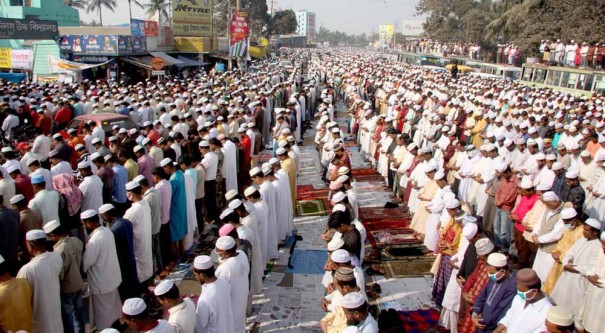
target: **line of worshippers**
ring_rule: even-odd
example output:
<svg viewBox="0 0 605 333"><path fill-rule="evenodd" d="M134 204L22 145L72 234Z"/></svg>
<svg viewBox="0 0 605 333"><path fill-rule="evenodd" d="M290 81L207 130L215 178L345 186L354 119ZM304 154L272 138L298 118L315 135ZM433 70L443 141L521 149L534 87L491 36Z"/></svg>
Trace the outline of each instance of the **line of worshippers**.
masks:
<svg viewBox="0 0 605 333"><path fill-rule="evenodd" d="M398 199L409 211L412 229L424 243L427 256L436 258L431 272L435 275L432 297L442 311L440 325L453 331L473 332L477 330L501 331L505 325L511 331L527 332L545 330L546 306L534 329L520 321L501 321L514 299L505 299L485 287L488 279L472 246L478 236L487 237L515 268L532 270L539 280L532 294L548 295L552 302L566 308L573 316L574 325L589 332L598 332L605 326L597 313L605 308L600 299L592 296L602 294L604 258L599 239L602 230L605 206L601 205L605 191L605 142L603 114L603 98L595 95L579 97L537 88L522 87L510 82L464 77L452 82L448 73L431 74L427 80L418 81L416 76L429 70L411 66L402 66L384 60L374 63L353 56L344 61L330 60L350 70L331 72L332 79L343 83L336 92L349 106L349 140L357 140L362 156L376 168ZM332 144L320 137L332 134L332 140L339 140L341 134L328 119L320 119L316 143L329 145L322 157L328 180L338 183L338 171L348 159L330 151L342 149L340 143ZM472 321L471 305L482 291L491 292L490 299L503 301L488 324L485 314L481 323ZM476 223L476 232L464 231L465 224ZM389 75L384 75L384 68L389 68Z"/></svg>
<svg viewBox="0 0 605 333"><path fill-rule="evenodd" d="M192 120L187 115L191 105L200 105L209 110L220 104L220 111L227 111L233 131L208 112L206 123L183 136L161 123L140 122L141 129L113 128L107 139L89 136L97 132L95 122L83 122L84 140L71 129L67 138L58 132L50 137L39 132L32 144L20 143L15 151L10 147L3 147L0 186L1 245L3 284L0 290L0 304L16 304L20 306L2 306L0 313L0 328L5 331L51 332L70 331L84 332L86 325L83 302L85 282L89 293L89 324L94 329L136 327L120 309L126 300L139 297L148 298L150 287L167 276L178 263L192 260L196 236L201 240L199 247L215 247L213 235L217 233L236 243L238 251L226 246L213 257L213 264L223 263L216 269L217 277L234 286L228 297L234 298L232 311L222 311L234 328L225 331L224 322L202 315L193 318L196 332L244 332L252 295L261 293L264 270L269 261L278 257L278 246L291 235L295 204L297 171L300 161L295 124L290 115L308 110L298 105L313 96L318 99L313 81L303 88L300 82L277 80L275 91L288 109L272 106L274 127L269 130L267 145L274 147L274 156L268 162L259 164L259 152L251 148L262 135L255 123L255 115L267 112L268 107L257 99L239 96L234 107L222 102L228 92L239 95L268 91L270 79L252 90L246 82L221 88L227 77L191 82L184 94L173 82L161 87L149 83L126 90L134 101L142 95L137 89L145 89L152 94L163 92L156 102L171 107L181 125ZM159 296L146 301L156 324L158 302L168 309L178 310L179 299L165 302ZM88 88L107 99L126 99L110 86L88 84ZM207 85L221 93L208 99ZM213 312L198 302L197 313ZM179 323L169 318L170 324L178 330ZM303 90L300 99L290 97ZM172 89L175 95L167 95L165 88ZM234 257L234 267L228 257Z"/></svg>

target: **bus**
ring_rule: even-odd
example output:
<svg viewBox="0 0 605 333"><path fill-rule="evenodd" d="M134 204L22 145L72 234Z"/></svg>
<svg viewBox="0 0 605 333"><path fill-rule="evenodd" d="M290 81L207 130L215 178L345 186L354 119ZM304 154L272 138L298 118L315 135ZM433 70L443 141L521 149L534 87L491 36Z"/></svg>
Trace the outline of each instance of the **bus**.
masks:
<svg viewBox="0 0 605 333"><path fill-rule="evenodd" d="M459 65L463 65L466 61L465 59L457 58L446 57L438 55L433 54L417 53L400 52L397 56L397 61L400 62L412 65L423 66L428 66L444 68L449 64L455 61Z"/></svg>
<svg viewBox="0 0 605 333"><path fill-rule="evenodd" d="M475 61L468 60L466 62L466 66L474 68L478 76L491 77L498 77L506 80L510 80L515 81L520 79L521 75L521 68L507 65L487 63Z"/></svg>
<svg viewBox="0 0 605 333"><path fill-rule="evenodd" d="M577 95L591 95L593 92L602 96L605 92L605 72L588 69L570 68L564 67L550 66L539 64L531 64L525 63L522 68L520 83L530 86L542 87Z"/></svg>

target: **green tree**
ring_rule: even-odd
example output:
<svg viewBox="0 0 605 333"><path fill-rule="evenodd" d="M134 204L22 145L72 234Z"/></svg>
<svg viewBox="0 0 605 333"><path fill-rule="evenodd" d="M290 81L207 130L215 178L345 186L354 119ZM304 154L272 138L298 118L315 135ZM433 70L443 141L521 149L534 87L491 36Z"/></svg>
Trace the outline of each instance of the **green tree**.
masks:
<svg viewBox="0 0 605 333"><path fill-rule="evenodd" d="M111 10L109 11L114 12L116 7L117 7L117 0L89 0L86 10L89 14L91 12L98 11L100 23L101 26L103 26L102 13L103 6L106 9Z"/></svg>
<svg viewBox="0 0 605 333"><path fill-rule="evenodd" d="M168 6L171 5L164 0L150 0L150 2L144 5L146 12L146 16L149 18L154 16L158 13L160 20L165 22L168 21L169 17Z"/></svg>
<svg viewBox="0 0 605 333"><path fill-rule="evenodd" d="M64 0L64 4L73 8L78 9L85 9L87 4L86 0Z"/></svg>
<svg viewBox="0 0 605 333"><path fill-rule="evenodd" d="M132 4L136 5L137 6L142 9L144 9L145 8L142 3L138 0L126 0L128 1L129 11L129 17L131 21L132 19Z"/></svg>
<svg viewBox="0 0 605 333"><path fill-rule="evenodd" d="M291 34L295 32L297 28L297 24L296 15L293 10L285 10L281 11L276 11L273 16L270 20L269 25L269 34Z"/></svg>

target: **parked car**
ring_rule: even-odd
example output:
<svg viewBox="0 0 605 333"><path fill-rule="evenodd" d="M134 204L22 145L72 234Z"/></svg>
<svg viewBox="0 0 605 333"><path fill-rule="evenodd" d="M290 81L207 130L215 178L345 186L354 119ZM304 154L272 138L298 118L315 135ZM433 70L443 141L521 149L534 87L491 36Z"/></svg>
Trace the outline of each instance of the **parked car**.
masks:
<svg viewBox="0 0 605 333"><path fill-rule="evenodd" d="M124 115L112 113L97 113L95 114L83 115L74 118L66 127L65 131L74 128L78 130L78 135L83 137L82 128L85 123L90 120L96 122L97 126L101 126L105 133L106 142L110 136L114 135L112 127L117 124L120 128L124 128L128 130L132 128L136 128L137 126L131 119L130 117ZM62 133L63 137L67 137L66 133Z"/></svg>

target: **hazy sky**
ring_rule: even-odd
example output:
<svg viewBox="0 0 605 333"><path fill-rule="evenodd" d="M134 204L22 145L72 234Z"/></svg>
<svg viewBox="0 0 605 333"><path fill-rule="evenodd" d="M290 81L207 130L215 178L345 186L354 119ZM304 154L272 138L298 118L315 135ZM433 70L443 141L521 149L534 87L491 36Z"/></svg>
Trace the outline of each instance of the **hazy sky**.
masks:
<svg viewBox="0 0 605 333"><path fill-rule="evenodd" d="M398 21L414 19L415 7L418 0L274 0L274 9L306 10L316 13L316 29L322 26L331 30L339 30L351 34L378 32L378 27L383 24L393 24ZM118 1L118 6L115 12L111 13L106 10L103 11L103 25L117 25L129 22L128 1ZM145 19L145 10L133 6L133 18ZM81 9L81 19L88 21L94 18L98 21L98 13L87 13ZM144 4L150 2L147 0L139 0ZM267 0L268 6L271 7L271 0Z"/></svg>

